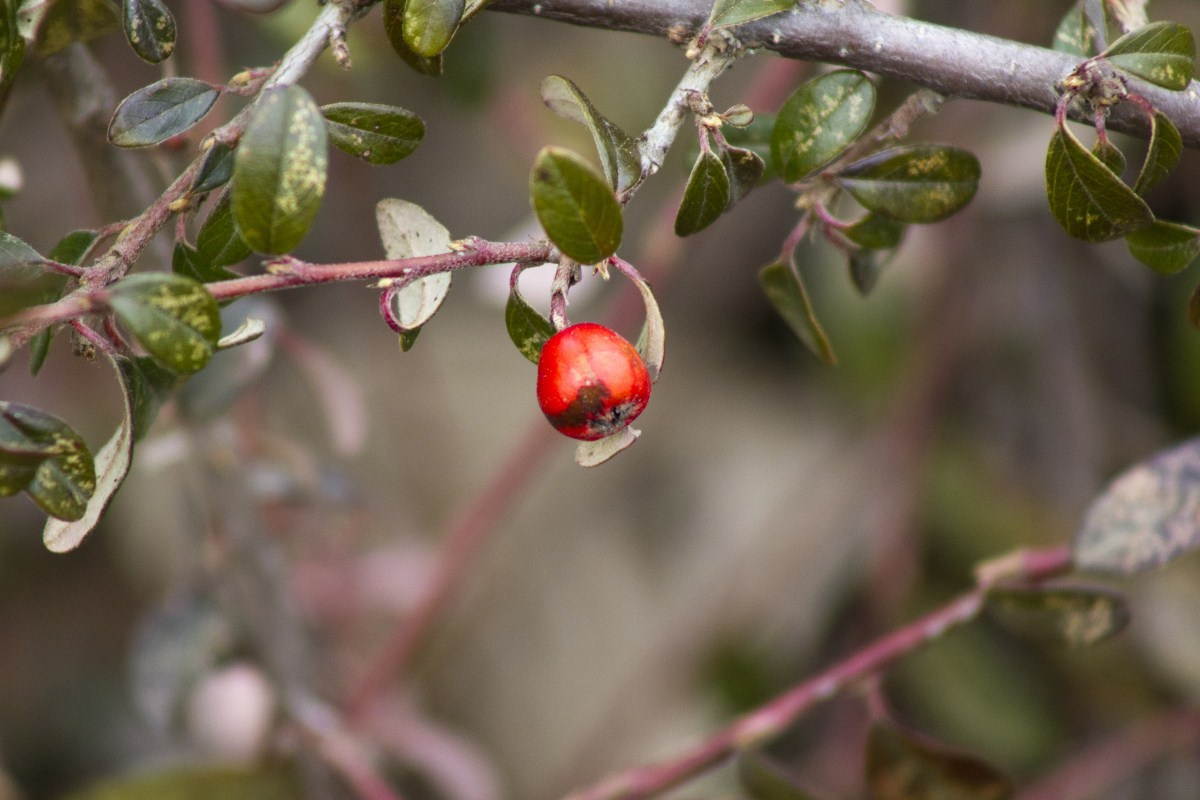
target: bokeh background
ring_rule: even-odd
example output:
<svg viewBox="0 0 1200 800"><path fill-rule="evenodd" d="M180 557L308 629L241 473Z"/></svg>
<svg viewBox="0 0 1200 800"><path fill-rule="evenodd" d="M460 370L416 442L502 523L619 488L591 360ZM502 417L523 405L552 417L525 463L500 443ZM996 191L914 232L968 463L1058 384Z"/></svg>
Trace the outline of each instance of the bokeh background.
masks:
<svg viewBox="0 0 1200 800"><path fill-rule="evenodd" d="M756 281L797 219L789 192L766 184L705 232L681 242L669 231L696 136L685 131L665 167L628 205L622 254L651 278L667 323L667 362L633 448L602 468L583 470L536 410L533 367L510 345L503 323L507 268L458 275L448 303L405 354L376 314L376 295L359 284L297 289L227 309L269 319L272 333L252 346L224 354L162 415L101 527L74 553L53 556L40 545L40 514L24 497L0 501L0 799L62 797L104 777L183 764L257 764L314 747L289 719L308 698L337 708L435 579L439 543L474 520L483 531L446 610L403 683L378 695L368 741L409 797L540 800L680 747L970 585L975 564L1010 550L1069 541L1088 503L1116 472L1200 428L1200 335L1185 320L1196 269L1163 280L1135 262L1120 243L1095 247L1070 240L1048 215L1041 172L1052 120L1031 112L951 100L909 138L967 146L981 159L984 180L972 205L943 224L913 229L869 297L855 294L841 258L823 242L805 242L799 258L840 363L822 367L768 308ZM302 83L320 102L367 101L402 105L427 121L426 142L399 165L375 168L334 151L323 210L297 255L320 263L381 258L373 206L385 196L417 201L456 235L522 240L536 232L527 197L528 169L541 146L559 143L592 156L587 131L545 110L537 86L550 73L572 78L602 112L631 132L647 127L687 64L670 43L485 11L458 34L439 80L412 74L388 47L377 10L350 31L353 70L340 71L326 55ZM1030 792L1083 763L1124 765L1094 798L1200 797L1200 625L1200 564L1192 557L1128 584L1135 621L1118 639L1081 652L1025 642L983 621L902 662L883 685L899 715L932 737L991 760ZM114 221L88 190L84 167L46 89L49 67L30 60L0 121L0 154L21 164L25 188L2 206L8 229L45 253L65 233ZM242 15L208 0L170 3L181 28L175 71L220 83L244 67L272 64L310 25L316 4L294 0L274 15ZM118 421L119 395L106 367L76 358L61 335L41 376L32 380L19 357L0 377L0 396L60 414L98 448ZM771 749L778 762L837 797L859 797L867 707L857 693L809 715ZM894 3L894 12L1032 43L1047 44L1068 2L929 2ZM714 87L713 102L771 112L818 67L761 55L743 60ZM590 278L572 296L571 319L611 320L631 338L639 326L637 295L625 281ZM1191 152L1150 201L1162 217L1198 224L1200 161ZM89 44L121 97L163 75L138 61L118 33ZM131 154L152 186L195 156L199 133L177 152L158 149ZM723 769L679 797L737 797L732 770ZM1195 2L1151 2L1151 16L1200 26ZM880 112L892 109L913 87L881 81ZM205 125L227 120L242 101L224 97ZM1149 745L1097 758L1114 736ZM342 796L347 789L312 778L321 795ZM525 295L545 300L532 274ZM1134 162L1143 145L1120 138Z"/></svg>

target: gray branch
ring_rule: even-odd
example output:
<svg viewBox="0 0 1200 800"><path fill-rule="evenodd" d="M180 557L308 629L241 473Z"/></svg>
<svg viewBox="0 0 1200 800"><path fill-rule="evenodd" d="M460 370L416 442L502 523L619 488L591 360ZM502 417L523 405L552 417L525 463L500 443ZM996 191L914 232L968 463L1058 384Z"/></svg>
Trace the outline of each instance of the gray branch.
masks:
<svg viewBox="0 0 1200 800"><path fill-rule="evenodd" d="M737 27L738 38L787 57L844 65L919 84L948 96L999 103L1051 113L1056 103L1055 83L1078 65L1078 57L1040 47L881 13L862 0L803 0L795 9ZM674 37L692 37L705 22L710 0L496 0L487 8L591 27ZM1172 92L1132 79L1131 87L1174 121L1187 147L1200 149L1200 91L1194 81L1186 91ZM1145 115L1130 102L1114 107L1107 127L1145 137L1149 130Z"/></svg>

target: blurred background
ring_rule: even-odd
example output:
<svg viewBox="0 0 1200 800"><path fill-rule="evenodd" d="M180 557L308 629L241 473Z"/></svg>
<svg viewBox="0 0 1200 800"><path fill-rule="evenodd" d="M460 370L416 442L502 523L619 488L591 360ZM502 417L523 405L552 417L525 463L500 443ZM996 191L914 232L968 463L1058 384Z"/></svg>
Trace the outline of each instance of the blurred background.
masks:
<svg viewBox="0 0 1200 800"><path fill-rule="evenodd" d="M359 734L408 798L550 799L621 767L665 756L969 586L976 563L1015 549L1068 542L1090 500L1117 471L1200 429L1200 336L1185 319L1196 269L1163 280L1131 259L1122 243L1090 246L1068 239L1047 212L1042 165L1053 122L1032 112L951 100L909 138L965 146L979 157L984 175L975 201L945 223L913 228L868 298L855 293L840 255L820 240L803 243L799 259L840 364L822 367L772 312L756 280L798 218L779 182L762 186L705 232L681 242L670 230L696 136L685 130L665 166L628 205L622 251L653 283L667 323L667 362L633 448L594 471L574 466L573 445L546 426L534 399L534 370L505 335L506 267L457 275L448 302L407 354L377 316L376 295L359 284L298 289L229 306L227 331L245 314L268 319L271 332L256 344L221 354L161 416L103 523L77 551L55 556L42 548L40 513L24 496L0 501L0 798L62 798L102 778L187 764L256 765L315 750L310 722L349 698L436 579L440 543L477 532L443 616L408 663L408 678L373 694ZM438 80L415 75L391 52L377 9L350 30L353 69L343 72L326 55L302 83L320 103L348 100L398 104L426 120L426 142L404 162L376 168L334 151L323 209L296 255L319 263L381 258L374 205L388 196L419 202L456 236L522 240L537 233L527 198L528 169L541 146L559 143L593 158L588 132L546 110L537 87L551 73L572 78L603 113L630 132L647 128L686 66L682 50L664 41L484 11L457 35ZM1126 634L1090 650L1068 651L1017 639L984 621L954 633L890 671L883 686L898 715L933 738L991 760L1034 797L1195 798L1200 790L1200 625L1200 565L1193 556L1128 585L1135 620ZM0 122L0 154L21 164L25 188L2 206L8 230L45 253L66 233L119 219L87 190L88 156L75 149L46 86L54 66L28 61ZM220 84L245 67L272 64L313 22L316 4L294 0L272 15L245 15L208 0L173 3L181 39L171 70ZM0 377L0 396L60 414L97 449L119 421L120 397L106 367L74 357L63 335L35 380L18 357ZM770 750L773 758L833 797L860 798L867 704L856 693L810 714ZM1069 2L929 2L894 3L893 12L1046 46ZM771 112L818 67L762 55L743 60L714 86L713 103ZM572 296L571 319L610 321L632 339L640 326L640 302L626 281L588 278ZM161 77L115 33L89 44L120 97ZM1160 216L1196 225L1200 160L1186 151L1180 167L1149 199ZM178 149L131 152L148 185L159 185L195 156L201 129ZM1087 763L1122 766L1092 794L1034 794ZM738 797L731 769L681 790L679 797ZM1166 0L1149 4L1151 17L1200 26L1200 6ZM914 87L881 81L879 113L891 111ZM316 796L354 796L318 774L305 777ZM203 125L225 122L243 101L225 96ZM1143 744L1097 759L1116 736ZM1144 145L1118 138L1134 164ZM533 273L524 294L545 304Z"/></svg>

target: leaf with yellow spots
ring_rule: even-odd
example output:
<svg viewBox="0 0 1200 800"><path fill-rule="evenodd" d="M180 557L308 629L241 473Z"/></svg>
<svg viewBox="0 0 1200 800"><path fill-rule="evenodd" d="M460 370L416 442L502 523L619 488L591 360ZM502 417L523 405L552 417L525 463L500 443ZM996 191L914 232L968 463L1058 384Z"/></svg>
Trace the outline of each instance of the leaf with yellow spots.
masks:
<svg viewBox="0 0 1200 800"><path fill-rule="evenodd" d="M1164 88L1179 91L1186 89L1194 74L1195 45L1192 33L1187 27L1174 22L1158 21L1124 35L1112 43L1100 56L1115 67Z"/></svg>
<svg viewBox="0 0 1200 800"><path fill-rule="evenodd" d="M937 222L955 213L968 203L976 193L980 177L980 165L974 155L962 149L937 145L914 145L883 150L859 160L839 171L836 181L868 210L903 222L916 224Z"/></svg>
<svg viewBox="0 0 1200 800"><path fill-rule="evenodd" d="M122 22L124 31L131 46L140 58L151 63L160 63L171 55L175 47L177 31L173 15L161 0L122 0Z"/></svg>
<svg viewBox="0 0 1200 800"><path fill-rule="evenodd" d="M836 157L862 134L874 111L875 101L875 87L864 73L854 70L835 70L805 83L791 95L779 111L771 137L771 158L775 169L786 183L792 183L800 180Z"/></svg>
<svg viewBox="0 0 1200 800"><path fill-rule="evenodd" d="M82 438L61 419L38 409L20 404L0 401L0 496L7 496L23 490L49 515L64 519L77 519L82 515L96 484L93 458Z"/></svg>
<svg viewBox="0 0 1200 800"><path fill-rule="evenodd" d="M166 273L139 273L125 278L111 287L110 305L122 324L154 358L170 370L180 374L191 374L203 368L211 357L220 334L220 316L217 303L201 284L182 275Z"/></svg>
<svg viewBox="0 0 1200 800"><path fill-rule="evenodd" d="M1123 595L1106 587L1077 585L1073 586L997 587L988 591L985 606L989 616L1014 633L1051 643L1079 647L1095 644L1116 634L1126 626L1130 618L1129 607Z"/></svg>
<svg viewBox="0 0 1200 800"><path fill-rule="evenodd" d="M1056 128L1048 149L1045 167L1048 200L1052 213L1067 233L1074 237L1091 242L1107 241L1150 226L1154 220L1152 212L1142 199L1079 141L1066 126Z"/></svg>
<svg viewBox="0 0 1200 800"><path fill-rule="evenodd" d="M319 108L304 88L293 85L267 90L260 98L235 153L232 183L232 210L237 227L244 241L257 252L275 255L291 251L305 236L320 206L326 183L328 157L326 124Z"/></svg>
<svg viewBox="0 0 1200 800"><path fill-rule="evenodd" d="M433 58L442 52L448 45L462 21L465 10L465 0L405 0L402 15L402 27L404 41L415 55L425 58Z"/></svg>
<svg viewBox="0 0 1200 800"><path fill-rule="evenodd" d="M71 520L53 518L48 520L43 532L43 544L52 552L66 552L75 548L94 529L128 472L135 443L148 429L162 401L181 379L165 371L150 358L109 357L120 380L124 402L124 415L118 429L95 455L95 487L84 511L77 519Z"/></svg>

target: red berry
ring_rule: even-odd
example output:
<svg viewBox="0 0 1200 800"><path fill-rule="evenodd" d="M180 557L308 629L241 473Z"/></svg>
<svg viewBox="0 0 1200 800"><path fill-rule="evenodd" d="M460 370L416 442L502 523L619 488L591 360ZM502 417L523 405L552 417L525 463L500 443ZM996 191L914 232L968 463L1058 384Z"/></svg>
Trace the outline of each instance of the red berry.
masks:
<svg viewBox="0 0 1200 800"><path fill-rule="evenodd" d="M617 333L606 327L595 323L579 323L563 329L550 338L543 347L538 364L537 395L541 409L553 426L567 437L590 441L603 438L624 428L640 414L650 398L651 382L646 365L634 347Z"/></svg>

